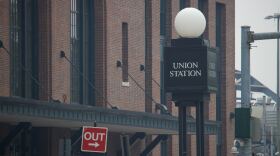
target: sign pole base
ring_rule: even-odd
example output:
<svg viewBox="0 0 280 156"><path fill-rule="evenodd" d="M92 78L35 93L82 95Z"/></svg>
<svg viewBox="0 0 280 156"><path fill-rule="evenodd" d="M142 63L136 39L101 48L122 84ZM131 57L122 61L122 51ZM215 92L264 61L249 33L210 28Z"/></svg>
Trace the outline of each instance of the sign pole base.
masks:
<svg viewBox="0 0 280 156"><path fill-rule="evenodd" d="M187 156L187 143L186 139L187 135L186 118L186 105L180 105L178 106L179 118L179 156Z"/></svg>

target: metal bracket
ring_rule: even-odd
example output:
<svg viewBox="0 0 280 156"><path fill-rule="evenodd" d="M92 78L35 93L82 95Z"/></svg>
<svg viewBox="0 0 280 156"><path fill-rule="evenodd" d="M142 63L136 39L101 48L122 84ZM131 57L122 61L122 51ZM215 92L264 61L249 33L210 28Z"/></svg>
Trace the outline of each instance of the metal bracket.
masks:
<svg viewBox="0 0 280 156"><path fill-rule="evenodd" d="M20 122L17 126L12 129L6 137L2 140L1 139L0 146L0 154L3 155L5 154L5 149L12 141L12 140L24 131L30 128L31 126L31 124L27 122Z"/></svg>
<svg viewBox="0 0 280 156"><path fill-rule="evenodd" d="M248 44L249 44L253 42L254 42L254 31L249 31L247 32L248 38L248 42L247 40Z"/></svg>
<svg viewBox="0 0 280 156"><path fill-rule="evenodd" d="M81 140L82 128L82 127L74 133L71 137L71 146L73 150L73 146L74 148L76 144Z"/></svg>
<svg viewBox="0 0 280 156"><path fill-rule="evenodd" d="M82 138L81 134L82 134L83 127L82 127L74 133L71 137L71 148L73 149L76 145L76 144L80 142ZM96 127L97 127L97 125L96 121L94 121L93 126Z"/></svg>
<svg viewBox="0 0 280 156"><path fill-rule="evenodd" d="M159 135L146 147L140 155L141 156L146 156L153 150L155 146L159 144L160 142L168 139L168 135Z"/></svg>
<svg viewBox="0 0 280 156"><path fill-rule="evenodd" d="M130 146L134 146L132 145L137 142L135 141L138 139L144 139L146 135L144 132L136 132L131 138L130 136L129 142Z"/></svg>
<svg viewBox="0 0 280 156"><path fill-rule="evenodd" d="M131 156L130 148L129 137L128 135L120 135L121 144L122 152L122 156Z"/></svg>

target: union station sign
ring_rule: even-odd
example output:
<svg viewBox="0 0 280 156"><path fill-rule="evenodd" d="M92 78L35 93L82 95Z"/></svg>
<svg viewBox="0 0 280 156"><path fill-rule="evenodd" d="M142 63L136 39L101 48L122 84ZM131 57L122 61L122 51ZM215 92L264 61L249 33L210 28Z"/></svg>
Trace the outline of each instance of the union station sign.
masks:
<svg viewBox="0 0 280 156"><path fill-rule="evenodd" d="M165 88L167 92L179 93L180 92L190 92L192 93L197 92L201 93L202 92L206 93L216 91L217 75L216 68L217 70L216 63L216 50L205 45L201 45L202 41L201 39L197 39L195 43L190 44L186 44L180 45L180 40L185 40L184 43L188 43L188 39L177 39L177 45L175 46L171 45L171 47L166 47L164 53L164 78Z"/></svg>

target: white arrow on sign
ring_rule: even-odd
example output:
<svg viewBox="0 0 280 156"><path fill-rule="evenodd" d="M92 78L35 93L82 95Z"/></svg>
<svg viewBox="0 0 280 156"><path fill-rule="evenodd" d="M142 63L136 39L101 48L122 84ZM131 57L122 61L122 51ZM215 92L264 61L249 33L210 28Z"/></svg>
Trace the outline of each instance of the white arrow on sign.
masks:
<svg viewBox="0 0 280 156"><path fill-rule="evenodd" d="M96 149L99 145L98 142L94 142L96 143L90 143L87 145L91 146L94 146Z"/></svg>

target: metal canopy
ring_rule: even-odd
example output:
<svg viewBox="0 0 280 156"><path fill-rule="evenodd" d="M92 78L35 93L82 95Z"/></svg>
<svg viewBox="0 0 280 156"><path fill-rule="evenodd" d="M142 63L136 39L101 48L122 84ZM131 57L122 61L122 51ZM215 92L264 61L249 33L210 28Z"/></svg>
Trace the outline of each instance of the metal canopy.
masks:
<svg viewBox="0 0 280 156"><path fill-rule="evenodd" d="M33 127L61 127L77 129L85 125L93 125L95 121L98 126L108 127L111 132L134 133L137 132L144 132L147 134L178 134L178 124L177 117L166 115L155 114L142 112L138 112L122 110L110 109L85 105L67 104L26 99L22 98L6 97L0 97L0 122L5 123L12 123L16 124L19 122L31 122ZM216 135L219 124L215 121L207 121L205 127L206 134ZM196 128L195 120L189 118L187 130L189 134L195 134L195 126Z"/></svg>

